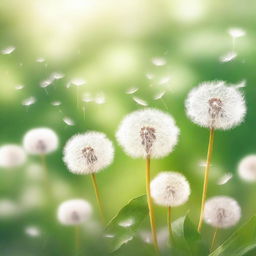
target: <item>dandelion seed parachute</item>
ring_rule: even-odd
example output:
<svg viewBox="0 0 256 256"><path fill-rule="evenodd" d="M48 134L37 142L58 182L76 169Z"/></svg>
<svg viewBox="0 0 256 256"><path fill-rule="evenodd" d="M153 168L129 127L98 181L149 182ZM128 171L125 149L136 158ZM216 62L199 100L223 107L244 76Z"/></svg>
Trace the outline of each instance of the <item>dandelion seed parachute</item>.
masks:
<svg viewBox="0 0 256 256"><path fill-rule="evenodd" d="M181 205L185 203L188 199L190 195L190 186L187 180L182 174L176 172L164 171L166 172L162 172L155 177L151 182L151 195L156 204L163 206L169 207L173 207Z"/></svg>
<svg viewBox="0 0 256 256"><path fill-rule="evenodd" d="M241 217L241 209L237 201L230 197L224 196L218 196L211 198L206 202L205 206L205 210L204 219L206 223L214 227L219 228L228 228L237 224Z"/></svg>
<svg viewBox="0 0 256 256"><path fill-rule="evenodd" d="M87 132L87 133L75 135L66 143L64 150L64 155L63 159L68 168L72 173L79 174L89 174L98 172L103 169L110 165L113 161L114 155L114 150L112 142L108 139L104 133L96 132Z"/></svg>
<svg viewBox="0 0 256 256"><path fill-rule="evenodd" d="M60 223L66 225L78 225L86 221L91 217L92 212L92 208L90 204L90 203L85 200L81 199L72 199L74 200L69 200L62 203L58 208L57 213L57 217Z"/></svg>
<svg viewBox="0 0 256 256"><path fill-rule="evenodd" d="M22 147L19 146L14 144L8 144L0 147L0 167L10 168L19 166L24 164L26 160L26 155Z"/></svg>
<svg viewBox="0 0 256 256"><path fill-rule="evenodd" d="M56 133L51 129L47 128L36 128L28 131L25 135L23 141L23 145L26 151L30 154L35 155L39 155L48 154L56 150L58 146L58 137Z"/></svg>
<svg viewBox="0 0 256 256"><path fill-rule="evenodd" d="M145 109L136 111L129 114L124 118L120 125L116 134L117 140L124 150L128 155L134 158L146 158L148 155L152 158L160 158L165 156L170 153L178 142L179 130L175 123L174 119L170 115L163 112L159 110L151 108L147 108Z"/></svg>
<svg viewBox="0 0 256 256"><path fill-rule="evenodd" d="M240 124L243 120L245 116L246 112L246 106L243 95L238 89L233 86L227 86L224 81L214 81L212 82L205 82L193 89L192 89L187 98L185 103L187 116L195 123L203 127L226 130L236 126Z"/></svg>
<svg viewBox="0 0 256 256"><path fill-rule="evenodd" d="M250 182L255 182L256 180L256 155L249 155L245 157L240 161L238 168L238 172L240 177L245 180Z"/></svg>

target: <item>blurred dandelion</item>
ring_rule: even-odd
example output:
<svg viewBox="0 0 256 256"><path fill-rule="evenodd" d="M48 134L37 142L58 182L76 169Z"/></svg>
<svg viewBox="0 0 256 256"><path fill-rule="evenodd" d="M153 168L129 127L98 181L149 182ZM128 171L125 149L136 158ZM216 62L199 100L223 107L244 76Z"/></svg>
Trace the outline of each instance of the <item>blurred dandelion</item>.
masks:
<svg viewBox="0 0 256 256"><path fill-rule="evenodd" d="M164 206L168 208L167 215L167 220L170 238L173 243L172 223L171 214L171 208L179 206L185 203L188 199L190 195L190 186L186 178L182 174L175 172L165 171L158 174L151 182L151 195L155 203L161 206Z"/></svg>
<svg viewBox="0 0 256 256"><path fill-rule="evenodd" d="M45 58L41 57L40 57L36 59L36 62L41 63L45 62Z"/></svg>
<svg viewBox="0 0 256 256"><path fill-rule="evenodd" d="M27 228L26 226L24 230L25 234L26 234L31 237L37 237L41 235L41 233L40 229L36 226L27 226Z"/></svg>
<svg viewBox="0 0 256 256"><path fill-rule="evenodd" d="M209 173L212 155L214 138L214 131L217 129L227 130L239 125L244 119L246 112L246 104L242 93L238 89L233 86L227 86L224 81L215 81L211 82L205 82L193 89L192 89L187 98L185 103L187 116L195 123L199 125L210 129L207 159L205 170L205 173L201 206L200 217L198 227L198 231L201 231L203 220L206 197L207 193Z"/></svg>
<svg viewBox="0 0 256 256"><path fill-rule="evenodd" d="M255 182L256 180L256 155L249 155L245 157L239 162L238 169L238 173L240 177L241 178L246 181L251 182Z"/></svg>
<svg viewBox="0 0 256 256"><path fill-rule="evenodd" d="M246 35L246 31L244 29L236 27L231 27L233 28L229 28L228 31L229 35L233 38L237 38L242 37Z"/></svg>
<svg viewBox="0 0 256 256"><path fill-rule="evenodd" d="M167 62L166 61L163 57L155 57L151 60L153 64L153 65L158 66L162 66L166 65Z"/></svg>
<svg viewBox="0 0 256 256"><path fill-rule="evenodd" d="M29 106L33 105L36 101L36 98L34 96L30 96L32 97L27 98L22 101L22 105L25 106Z"/></svg>
<svg viewBox="0 0 256 256"><path fill-rule="evenodd" d="M21 146L14 144L7 144L0 147L0 167L8 168L12 168L20 166L24 164L26 160L26 154Z"/></svg>
<svg viewBox="0 0 256 256"><path fill-rule="evenodd" d="M15 88L17 90L22 90L24 87L24 85L16 85Z"/></svg>
<svg viewBox="0 0 256 256"><path fill-rule="evenodd" d="M114 154L114 150L112 142L108 139L104 133L96 132L87 132L87 133L75 135L69 139L65 146L64 151L64 155L63 160L71 173L78 174L90 174L91 176L98 205L100 213L103 223L105 222L105 216L103 210L103 205L101 200L97 183L95 173L99 172L108 166L113 162Z"/></svg>
<svg viewBox="0 0 256 256"><path fill-rule="evenodd" d="M160 158L166 156L171 152L178 141L179 130L176 125L174 119L169 115L159 110L148 108L147 109L135 111L125 117L121 123L116 133L117 140L127 154L132 157L137 158L146 158L146 185L147 197L149 212L152 235L152 238L156 252L159 252L157 237L156 233L155 218L151 194L150 183L150 158Z"/></svg>
<svg viewBox="0 0 256 256"><path fill-rule="evenodd" d="M214 227L215 227L215 229L211 245L211 250L213 249L215 244L217 232L218 232L218 229L222 229L231 227L237 224L241 217L241 209L237 201L230 197L224 196L217 196L207 200L205 207L204 219L206 223Z"/></svg>
<svg viewBox="0 0 256 256"><path fill-rule="evenodd" d="M20 208L18 204L14 201L6 198L1 198L0 201L0 218L3 219L8 219L16 217L21 213Z"/></svg>

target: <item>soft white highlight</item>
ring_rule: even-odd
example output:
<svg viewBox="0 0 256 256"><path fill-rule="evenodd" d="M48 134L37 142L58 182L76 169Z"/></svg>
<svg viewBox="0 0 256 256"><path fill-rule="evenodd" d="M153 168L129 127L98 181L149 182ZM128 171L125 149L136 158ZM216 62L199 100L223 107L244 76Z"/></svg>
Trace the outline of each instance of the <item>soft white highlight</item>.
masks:
<svg viewBox="0 0 256 256"><path fill-rule="evenodd" d="M24 164L26 160L26 155L23 149L23 148L18 145L12 144L7 144L0 147L0 167L9 168L20 166Z"/></svg>
<svg viewBox="0 0 256 256"><path fill-rule="evenodd" d="M112 142L108 139L104 133L96 132L87 132L87 133L75 135L66 143L64 150L64 155L63 159L68 168L72 173L79 174L89 174L98 172L103 169L110 165L113 161L114 155L114 150Z"/></svg>
<svg viewBox="0 0 256 256"><path fill-rule="evenodd" d="M214 81L210 82L205 82L193 89L192 89L187 98L185 103L187 116L195 123L201 126L209 128L220 129L226 130L236 126L240 124L244 119L246 112L246 106L243 94L239 90L233 86L227 86L224 81Z"/></svg>
<svg viewBox="0 0 256 256"><path fill-rule="evenodd" d="M47 128L36 128L28 131L25 135L23 141L23 145L25 149L29 154L36 155L41 155L48 154L56 150L58 146L58 137L56 133L51 129Z"/></svg>
<svg viewBox="0 0 256 256"><path fill-rule="evenodd" d="M245 157L240 161L240 162L238 166L238 171L239 175L243 180L251 182L255 182L256 180L256 155L249 155Z"/></svg>
<svg viewBox="0 0 256 256"><path fill-rule="evenodd" d="M155 177L151 182L151 195L155 203L162 206L170 207L174 207L179 206L185 203L188 199L190 195L190 186L187 180L182 174L176 172L164 171L166 172L162 172Z"/></svg>
<svg viewBox="0 0 256 256"><path fill-rule="evenodd" d="M240 219L241 215L241 209L237 201L232 198L225 196L219 196L211 198L210 199L206 201L205 208L204 219L206 223L214 227L221 228L228 228L233 226L237 224Z"/></svg>
<svg viewBox="0 0 256 256"><path fill-rule="evenodd" d="M58 208L57 213L57 217L60 223L64 225L77 225L81 224L86 221L91 217L92 212L92 208L90 204L90 203L85 200L81 199L72 199L74 200L69 200L62 203Z"/></svg>
<svg viewBox="0 0 256 256"><path fill-rule="evenodd" d="M175 123L174 119L168 114L156 109L150 108L145 109L136 111L129 114L124 118L120 125L116 134L116 137L119 143L123 148L126 153L130 156L136 158L145 158L149 156L152 158L160 158L165 156L169 154L174 148L178 141L179 130Z"/></svg>

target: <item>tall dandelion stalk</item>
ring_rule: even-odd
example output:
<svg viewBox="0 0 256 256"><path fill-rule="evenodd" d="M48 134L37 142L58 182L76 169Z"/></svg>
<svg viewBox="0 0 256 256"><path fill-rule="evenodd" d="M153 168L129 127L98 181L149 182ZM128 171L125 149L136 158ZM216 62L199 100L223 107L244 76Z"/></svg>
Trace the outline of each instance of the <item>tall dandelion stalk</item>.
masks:
<svg viewBox="0 0 256 256"><path fill-rule="evenodd" d="M146 190L151 230L152 239L156 253L159 254L159 249L156 230L156 224L150 185L151 180L150 175L151 177L150 163L152 158L161 158L169 154L174 148L178 141L179 130L176 125L174 119L168 114L156 109L147 108L145 109L136 111L126 116L121 123L115 137L128 155L134 158L143 158L146 162Z"/></svg>
<svg viewBox="0 0 256 256"><path fill-rule="evenodd" d="M108 139L104 133L96 132L87 132L87 133L75 135L68 140L64 149L64 155L63 159L68 168L72 173L77 174L82 174L91 176L92 183L94 190L101 220L104 225L106 220L103 208L103 202L101 198L98 185L96 179L96 174L108 166L113 162L114 154L114 150L112 142Z"/></svg>
<svg viewBox="0 0 256 256"><path fill-rule="evenodd" d="M246 112L246 106L243 95L236 86L229 86L223 81L214 81L212 82L205 82L193 89L189 94L186 101L186 111L189 118L195 123L203 127L209 128L210 132L208 149L207 160L205 170L202 196L198 229L199 233L201 231L204 217L205 203L207 198L207 194L209 175L210 167L211 163L214 139L214 133L216 129L227 130L239 125L244 119Z"/></svg>
<svg viewBox="0 0 256 256"><path fill-rule="evenodd" d="M152 180L151 184L152 198L156 204L162 206L167 207L167 223L171 245L173 245L174 242L172 228L172 212L173 208L181 205L187 202L191 193L190 186L186 178L181 173L169 171L165 171L160 173Z"/></svg>

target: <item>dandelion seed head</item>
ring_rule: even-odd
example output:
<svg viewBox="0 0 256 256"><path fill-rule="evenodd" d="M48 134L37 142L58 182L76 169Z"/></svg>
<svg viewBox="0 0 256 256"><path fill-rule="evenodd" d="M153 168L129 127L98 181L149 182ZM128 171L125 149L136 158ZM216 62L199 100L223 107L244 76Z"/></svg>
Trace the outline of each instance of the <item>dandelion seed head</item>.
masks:
<svg viewBox="0 0 256 256"><path fill-rule="evenodd" d="M250 182L255 182L256 180L256 155L249 155L245 157L244 157L240 162L238 166L238 172L240 177L244 180Z"/></svg>
<svg viewBox="0 0 256 256"><path fill-rule="evenodd" d="M174 119L170 115L163 112L159 110L151 108L148 108L143 110L139 110L131 113L126 116L121 123L116 134L117 140L124 150L128 155L134 158L146 158L148 155L152 158L160 158L165 156L169 154L174 148L178 141L179 130L175 123Z"/></svg>
<svg viewBox="0 0 256 256"><path fill-rule="evenodd" d="M20 166L24 164L26 160L26 154L23 149L23 148L18 145L12 144L7 144L0 147L0 167L9 168Z"/></svg>
<svg viewBox="0 0 256 256"><path fill-rule="evenodd" d="M89 174L98 172L110 165L113 161L114 155L114 148L112 142L108 139L104 133L96 132L87 132L87 133L75 135L69 139L65 146L64 151L64 155L63 159L68 168L70 172L77 174Z"/></svg>
<svg viewBox="0 0 256 256"><path fill-rule="evenodd" d="M92 213L92 208L89 202L85 200L81 199L72 199L74 200L69 200L62 203L58 208L57 213L57 217L60 223L64 225L78 225L83 223L89 219L91 217Z"/></svg>
<svg viewBox="0 0 256 256"><path fill-rule="evenodd" d="M58 146L58 137L56 133L51 129L42 127L43 128L35 128L28 131L25 135L23 139L23 145L26 151L30 154L35 155L39 155L48 154L56 150Z"/></svg>
<svg viewBox="0 0 256 256"><path fill-rule="evenodd" d="M228 228L237 224L240 219L241 215L241 209L237 201L230 197L224 196L216 196L206 201L205 208L204 219L206 223L214 227L221 228Z"/></svg>
<svg viewBox="0 0 256 256"><path fill-rule="evenodd" d="M214 81L212 82L205 82L193 89L192 89L187 98L185 103L187 116L195 123L203 127L226 130L234 127L240 124L244 119L246 112L246 106L245 101L243 95L239 90L232 86L227 86L224 81Z"/></svg>
<svg viewBox="0 0 256 256"><path fill-rule="evenodd" d="M163 206L169 207L173 207L181 205L185 203L188 199L190 195L190 186L187 180L182 174L175 172L166 171L158 174L151 182L151 195L156 204Z"/></svg>

